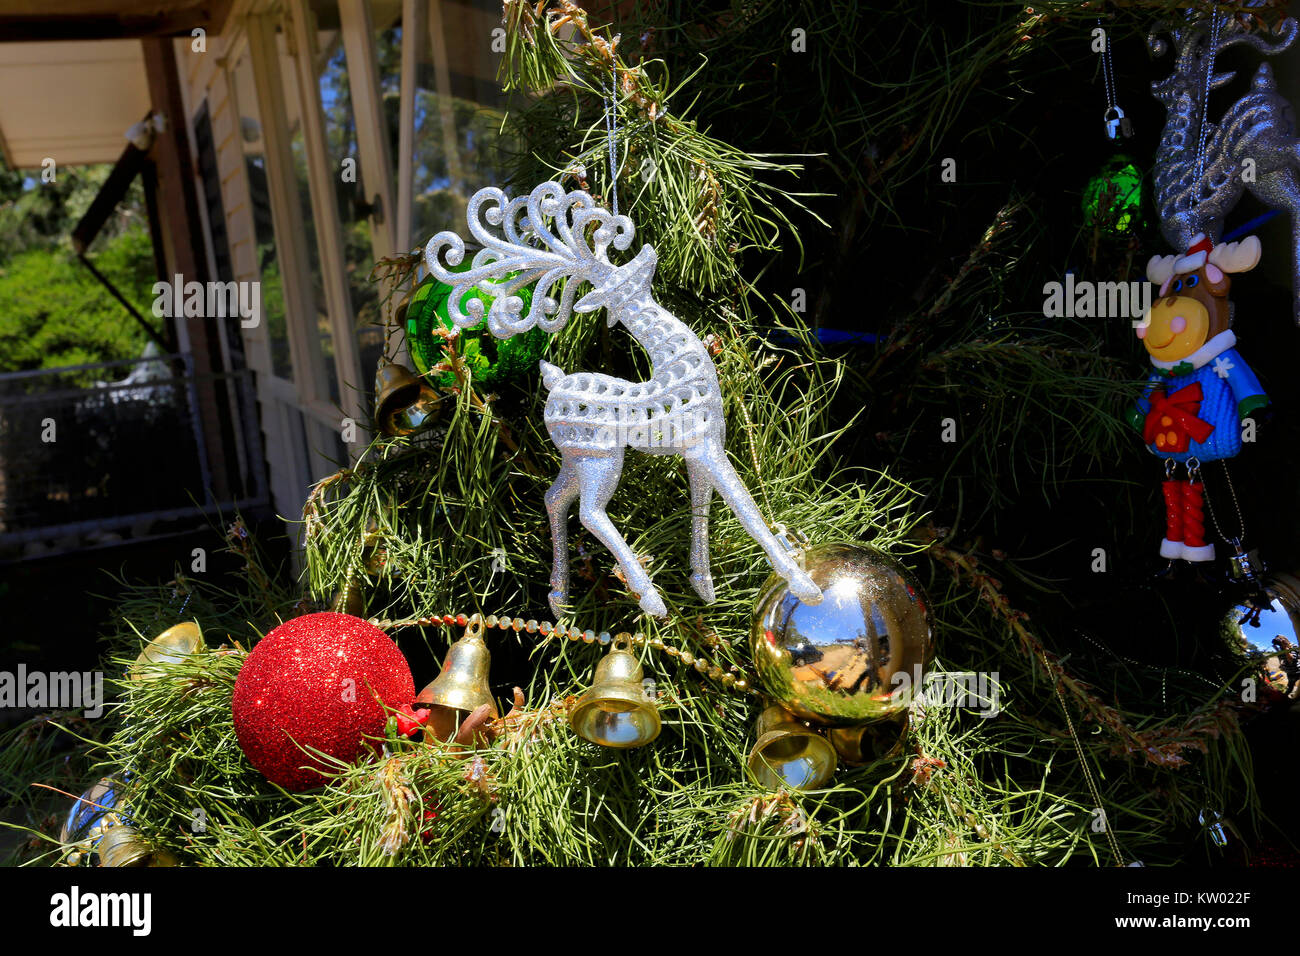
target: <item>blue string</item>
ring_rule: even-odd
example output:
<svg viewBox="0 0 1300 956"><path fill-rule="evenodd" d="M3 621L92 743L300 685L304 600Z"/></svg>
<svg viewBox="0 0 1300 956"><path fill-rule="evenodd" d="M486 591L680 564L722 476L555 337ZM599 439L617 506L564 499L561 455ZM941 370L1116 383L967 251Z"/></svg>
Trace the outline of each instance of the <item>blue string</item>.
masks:
<svg viewBox="0 0 1300 956"><path fill-rule="evenodd" d="M1258 216L1233 230L1221 239L1219 243L1225 243L1233 241L1249 233L1281 213L1281 209L1275 209Z"/></svg>
<svg viewBox="0 0 1300 956"><path fill-rule="evenodd" d="M875 333L860 333L843 330L824 328L820 328L813 333L818 342L825 345L854 344L872 344L880 341L880 336ZM796 344L799 340L783 332L769 336L771 342L778 344Z"/></svg>

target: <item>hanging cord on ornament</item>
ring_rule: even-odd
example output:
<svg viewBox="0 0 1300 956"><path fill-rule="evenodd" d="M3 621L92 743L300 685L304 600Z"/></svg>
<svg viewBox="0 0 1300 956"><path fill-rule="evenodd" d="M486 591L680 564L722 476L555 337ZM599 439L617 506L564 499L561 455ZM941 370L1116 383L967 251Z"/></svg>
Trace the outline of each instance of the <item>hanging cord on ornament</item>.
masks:
<svg viewBox="0 0 1300 956"><path fill-rule="evenodd" d="M1246 551L1244 545L1247 531L1243 514L1226 459L1220 459L1224 481L1228 488L1237 520L1237 535L1230 537L1223 529L1217 518L1210 496L1203 491L1203 499L1211 521L1220 539L1233 548L1234 553L1229 559L1233 578L1248 585L1258 586L1263 573L1266 569L1253 554ZM1200 470L1199 461L1196 466L1196 474L1192 476L1191 459L1189 463L1189 475L1194 480L1199 479ZM1204 490L1203 478L1201 482Z"/></svg>
<svg viewBox="0 0 1300 956"><path fill-rule="evenodd" d="M1101 52L1102 58L1102 73L1105 90L1107 107L1103 117L1108 138L1113 140L1122 136L1126 138L1131 137L1133 132L1131 122L1124 112L1118 105L1116 99L1116 89L1110 43L1109 34L1102 25L1102 21L1099 16L1096 21L1096 29L1100 30L1103 44Z"/></svg>
<svg viewBox="0 0 1300 956"><path fill-rule="evenodd" d="M1229 537L1222 528L1218 520L1209 495L1204 496L1206 507L1216 531L1222 540L1239 548L1241 543L1245 541L1246 529L1243 515L1226 460L1221 459L1223 475L1230 494L1237 519L1238 534L1234 537ZM1197 481L1200 471L1199 462L1196 467L1196 477L1192 479ZM1189 477L1193 474L1189 463Z"/></svg>
<svg viewBox="0 0 1300 956"><path fill-rule="evenodd" d="M618 88L617 65L615 64L611 73L610 90L604 97L604 119L607 137L607 146L610 181L610 193L611 211L614 217L619 216L618 203L617 119L617 106ZM618 43L616 37L613 43Z"/></svg>
<svg viewBox="0 0 1300 956"><path fill-rule="evenodd" d="M1060 705L1090 793L1094 802L1093 806L1102 813L1103 830L1118 866L1125 866L1125 857L1112 830L1109 819L1105 814L1105 809L1100 791L1088 762L1080 740L1054 672L1045 654L1041 658L1045 670L1052 682L1054 691Z"/></svg>
<svg viewBox="0 0 1300 956"><path fill-rule="evenodd" d="M1205 81L1201 106L1201 115L1195 161L1195 169L1193 181L1198 191L1196 200L1199 204L1200 181L1203 173L1206 147L1208 142L1209 112L1209 99L1216 55L1220 33L1220 20L1216 6L1211 5L1210 16L1209 46L1206 53L1207 61L1205 72Z"/></svg>

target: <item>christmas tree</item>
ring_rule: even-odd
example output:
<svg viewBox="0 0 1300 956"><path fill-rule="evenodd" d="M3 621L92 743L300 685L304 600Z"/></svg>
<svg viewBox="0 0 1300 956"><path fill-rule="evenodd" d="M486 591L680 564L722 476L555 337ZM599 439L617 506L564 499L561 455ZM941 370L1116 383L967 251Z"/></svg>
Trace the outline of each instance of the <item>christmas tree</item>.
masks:
<svg viewBox="0 0 1300 956"><path fill-rule="evenodd" d="M732 500L713 502L707 532L712 586L698 579L692 473L680 454L626 454L606 510L637 562L617 564L584 498L567 524L568 586L557 599L548 491L567 464L553 421L554 369L650 383L659 368L613 319L612 295L550 330L542 282L522 264L461 298L417 249L377 265L389 319L388 363L411 354L419 387L386 394L398 419L304 497L302 575L267 561L262 529L234 519L226 537L246 570L233 590L184 574L164 584L125 582L109 658L122 677L110 727L43 720L10 733L2 767L10 801L34 809L33 783L72 785L53 741L61 731L83 738L80 785L110 777L138 860L196 865L846 865L1096 865L1238 862L1286 840L1250 735L1279 732L1287 701L1222 630L1259 582L1225 582L1224 564L1159 560L1160 474L1125 415L1143 394L1147 361L1129 318L1045 307L1050 283L1137 283L1150 256L1170 254L1149 189L1163 112L1146 87L1174 67L1144 54L1146 32L1157 19L1268 37L1282 19L1276 4L1072 3L660 3L589 11L567 1L506 2L500 80L514 102L495 141L512 170L503 194L527 198L541 182L588 196L603 229L620 213L636 227L630 245L605 240L605 265L634 271L642 243L654 248L652 302L698 337L716 373L727 460L766 522L795 557L838 543L870 556L877 605L859 608L894 661L920 646L910 698L843 668L825 680L829 697L871 710L821 715L762 666L763 642L780 640L759 605L787 587ZM488 700L450 706L388 690L378 723L349 728L361 750L258 757L239 716L242 678L260 705L278 686L267 633L329 607L367 620L398 644L420 689L443 660L458 680L489 658ZM1296 566L1296 513L1284 465L1296 416L1277 415L1233 464L1236 486L1206 463L1209 515L1280 569ZM1285 285L1247 277L1232 293L1244 349L1277 408L1290 407L1285 364L1297 346ZM611 742L576 718L600 662L625 651L638 659L621 686L641 690ZM67 864L105 856L32 820L25 860ZM526 362L470 319L532 321ZM788 709L777 745L755 760L757 718L773 703ZM548 294L572 306L600 284L571 271ZM1118 98L1136 128L1132 139L1107 140L1103 121ZM339 728L334 700L293 701L297 715ZM395 673L392 661L359 677L354 705ZM354 624L319 618L327 653ZM1263 228L1265 254L1288 260L1288 239ZM526 226L536 232L567 214L541 204ZM916 606L931 630L921 639L900 623ZM278 772L306 762L327 772L316 780ZM781 745L807 758L780 776ZM647 613L645 575L666 613ZM468 238L464 209L444 227Z"/></svg>

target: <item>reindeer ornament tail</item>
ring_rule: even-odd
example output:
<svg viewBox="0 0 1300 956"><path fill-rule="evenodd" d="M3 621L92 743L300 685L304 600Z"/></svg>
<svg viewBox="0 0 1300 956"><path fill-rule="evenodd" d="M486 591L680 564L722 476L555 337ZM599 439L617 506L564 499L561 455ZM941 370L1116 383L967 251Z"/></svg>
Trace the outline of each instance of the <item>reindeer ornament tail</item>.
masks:
<svg viewBox="0 0 1300 956"><path fill-rule="evenodd" d="M688 474L692 512L691 583L704 602L714 601L708 546L708 515L713 493L717 491L798 598L811 604L821 601L821 591L770 529L726 455L722 398L716 372L705 346L685 324L654 302L650 286L658 259L648 244L623 266L609 262L609 249L628 250L635 232L631 220L598 207L589 194L550 182L537 186L529 196L510 199L496 187L483 188L468 201L468 229L482 246L466 272L452 272L442 261L457 266L465 257L465 242L453 232L437 233L426 246L425 261L430 272L452 288L447 310L456 326L470 327L483 319L484 306L478 298L461 301L476 286L494 299L486 321L491 332L502 339L538 326L552 333L565 325L572 313L607 309L610 326L621 323L651 357L653 372L648 382L630 382L600 373L567 373L546 361L541 363L542 380L549 393L544 415L547 430L562 456L561 472L545 497L554 545L550 603L558 617L568 599L567 514L577 502L581 521L613 554L628 585L647 614L666 615L667 609L641 562L605 512L619 483L626 449L684 458ZM527 315L518 290L536 283ZM593 290L575 303L576 291L586 282Z"/></svg>

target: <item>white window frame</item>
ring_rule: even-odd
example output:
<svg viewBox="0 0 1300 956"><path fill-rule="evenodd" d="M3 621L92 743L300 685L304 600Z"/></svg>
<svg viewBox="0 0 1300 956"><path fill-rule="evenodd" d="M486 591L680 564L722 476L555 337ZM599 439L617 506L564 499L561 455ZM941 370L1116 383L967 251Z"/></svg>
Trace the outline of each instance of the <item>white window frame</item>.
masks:
<svg viewBox="0 0 1300 956"><path fill-rule="evenodd" d="M302 414L311 461L305 465L310 479L332 472L341 424L340 413L331 400L323 356L315 328L316 302L312 287L309 253L302 239L307 231L299 203L281 64L276 39L276 18L265 14L253 14L244 21L262 131L268 190L286 312L286 326L293 375L292 383L271 375L271 393L280 399L291 397ZM356 382L355 373L341 374L339 344L335 342L335 364L342 399L350 394L344 382ZM331 269L322 252L322 272L327 275ZM336 338L333 313L331 309L331 330ZM351 361L356 364L354 349Z"/></svg>
<svg viewBox="0 0 1300 956"><path fill-rule="evenodd" d="M342 172L332 168L326 143L323 106L320 94L315 22L306 0L290 0L285 9L286 36L293 38L289 51L294 65L300 101L299 114L308 170L308 179L326 309L331 330L340 406L344 416L361 424L368 418L363 402L365 392L355 334L355 323L343 249L342 230L331 182ZM338 415L329 404L326 391L326 404L336 428L340 425ZM364 446L359 440L349 446L349 452L356 455ZM317 414L320 396L318 392L310 410Z"/></svg>

